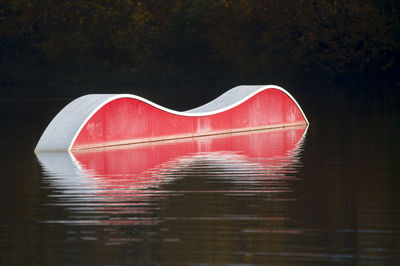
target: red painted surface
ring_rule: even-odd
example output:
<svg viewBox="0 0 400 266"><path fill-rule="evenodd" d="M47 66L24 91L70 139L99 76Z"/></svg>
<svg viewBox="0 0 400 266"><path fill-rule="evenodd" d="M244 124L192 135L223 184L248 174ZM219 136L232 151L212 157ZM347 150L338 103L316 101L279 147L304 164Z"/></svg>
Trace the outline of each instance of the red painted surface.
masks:
<svg viewBox="0 0 400 266"><path fill-rule="evenodd" d="M165 182L161 176L168 176L168 171L175 171L187 167L202 156L217 160L223 160L228 170L238 165L248 164L261 173L282 173L282 168L295 162L298 158L296 154L305 131L307 127L292 127L292 128L261 131L256 132L185 139L176 141L159 142L110 148L79 150L71 152L82 170L95 178L100 190L119 194L121 190L131 194L136 192L131 189L142 189L154 186L161 182Z"/></svg>
<svg viewBox="0 0 400 266"><path fill-rule="evenodd" d="M163 111L137 99L123 98L116 99L106 104L90 118L79 133L71 149L78 149L121 144L143 142L155 140L205 135L260 128L297 125L307 123L301 111L293 100L282 91L275 89L268 89L257 94L234 108L215 114L203 116L184 116Z"/></svg>

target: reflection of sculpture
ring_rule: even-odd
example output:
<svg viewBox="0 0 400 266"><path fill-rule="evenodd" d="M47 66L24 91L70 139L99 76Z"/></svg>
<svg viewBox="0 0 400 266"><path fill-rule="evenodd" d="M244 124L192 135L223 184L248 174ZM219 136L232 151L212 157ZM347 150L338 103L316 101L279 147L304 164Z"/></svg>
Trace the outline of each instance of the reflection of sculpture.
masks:
<svg viewBox="0 0 400 266"><path fill-rule="evenodd" d="M284 127L299 125L307 125L308 122L300 107L291 95L282 88L271 85L269 86L239 86L234 88L207 104L185 112L179 112L162 107L138 96L125 94L115 95L87 95L79 98L70 103L61 111L57 115L48 126L37 144L35 151L62 151L127 144L210 135L224 133L241 132L251 130Z"/></svg>
<svg viewBox="0 0 400 266"><path fill-rule="evenodd" d="M228 171L234 169L246 169L255 174L242 176L231 174L226 178L233 182L244 180L256 183L280 174L284 174L298 159L298 152L307 127L290 127L292 128L261 131L256 131L245 133L185 139L177 141L170 141L95 149L74 151L69 153L42 152L37 154L39 160L49 181L54 186L71 195L83 195L101 197L108 202L113 202L115 196L124 195L132 200L143 195L145 191L173 181L176 177L175 173L187 168L189 172L196 161L206 161L219 167L224 167ZM74 193L75 189L79 193Z"/></svg>

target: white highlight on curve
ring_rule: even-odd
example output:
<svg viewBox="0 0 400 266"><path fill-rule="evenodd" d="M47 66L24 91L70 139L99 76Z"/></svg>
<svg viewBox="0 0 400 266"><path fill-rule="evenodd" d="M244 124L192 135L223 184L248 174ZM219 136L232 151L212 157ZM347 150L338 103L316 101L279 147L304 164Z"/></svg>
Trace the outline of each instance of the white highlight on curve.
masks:
<svg viewBox="0 0 400 266"><path fill-rule="evenodd" d="M244 85L235 87L221 95L212 101L196 108L182 112L173 110L166 108L139 96L130 94L92 94L83 96L76 99L63 108L53 119L43 133L35 149L35 152L48 151L67 151L71 150L73 144L81 131L91 117L106 104L114 100L122 98L129 98L138 100L148 104L160 110L177 115L184 116L195 117L212 115L218 113L234 108L262 91L269 89L274 89L279 90L286 94L297 106L305 119L307 124L309 123L303 111L300 106L291 94L281 87L274 85Z"/></svg>

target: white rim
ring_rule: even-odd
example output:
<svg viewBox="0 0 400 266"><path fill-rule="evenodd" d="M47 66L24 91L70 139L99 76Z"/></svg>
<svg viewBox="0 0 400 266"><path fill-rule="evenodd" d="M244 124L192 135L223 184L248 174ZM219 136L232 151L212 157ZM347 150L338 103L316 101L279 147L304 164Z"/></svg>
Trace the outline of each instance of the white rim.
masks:
<svg viewBox="0 0 400 266"><path fill-rule="evenodd" d="M156 108L169 113L182 116L195 117L206 116L215 114L223 112L233 108L239 105L260 92L269 89L275 89L279 90L283 92L294 102L301 112L307 124L309 124L308 120L303 111L298 103L290 93L284 89L278 86L274 85L266 85L261 87L257 90L238 101L228 106L213 111L207 112L192 113L175 111L162 106L148 100L139 96L134 95L130 94L119 94L111 97L104 101L95 108L86 118L82 123L77 131L74 136L67 150L71 150L74 143L79 134L90 118L100 109L105 105L110 102L117 99L124 98L129 98L138 100L148 104Z"/></svg>

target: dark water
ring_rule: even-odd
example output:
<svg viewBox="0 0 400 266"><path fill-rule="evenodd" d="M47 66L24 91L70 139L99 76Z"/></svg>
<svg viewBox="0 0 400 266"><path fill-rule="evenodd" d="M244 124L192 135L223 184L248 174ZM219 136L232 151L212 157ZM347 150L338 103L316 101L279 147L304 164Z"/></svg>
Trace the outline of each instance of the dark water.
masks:
<svg viewBox="0 0 400 266"><path fill-rule="evenodd" d="M322 105L314 106L304 96L305 112L311 123L309 129L297 128L280 131L266 131L164 143L98 151L89 153L34 155L33 150L40 135L51 118L68 101L62 100L46 100L2 101L0 167L1 181L0 265L127 265L131 264L210 265L234 264L239 265L336 265L340 264L397 265L400 261L400 152L400 116L394 112L333 112Z"/></svg>

